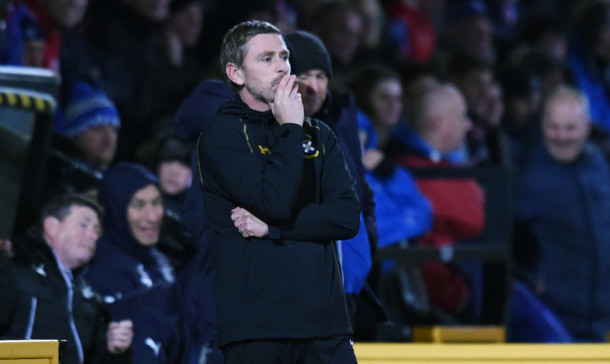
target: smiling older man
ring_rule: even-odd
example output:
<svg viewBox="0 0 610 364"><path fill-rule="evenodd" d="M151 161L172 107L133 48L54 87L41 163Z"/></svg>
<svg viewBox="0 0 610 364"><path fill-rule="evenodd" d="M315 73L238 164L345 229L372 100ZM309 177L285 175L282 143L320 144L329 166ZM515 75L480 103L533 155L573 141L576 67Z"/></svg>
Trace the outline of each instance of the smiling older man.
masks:
<svg viewBox="0 0 610 364"><path fill-rule="evenodd" d="M571 88L561 87L552 94L546 102L542 122L543 145L533 151L526 160L518 182L515 206L516 218L533 232L533 238L520 243L532 245L537 244L539 259L535 268L528 272L540 297L557 315L576 341L605 341L605 335L610 326L610 309L607 303L610 299L610 245L608 239L610 235L610 168L600 151L587 140L590 125L587 101L580 93Z"/></svg>
<svg viewBox="0 0 610 364"><path fill-rule="evenodd" d="M41 226L33 227L24 238L17 240L15 257L13 261L0 260L0 339L57 339L68 340L64 359L66 364L89 363L131 363L131 355L127 350L131 345L133 336L132 323L128 320L107 324L108 315L92 288L83 278L85 267L94 255L97 240L101 233L100 217L101 209L97 204L79 195L70 194L57 196L50 200L42 211Z"/></svg>

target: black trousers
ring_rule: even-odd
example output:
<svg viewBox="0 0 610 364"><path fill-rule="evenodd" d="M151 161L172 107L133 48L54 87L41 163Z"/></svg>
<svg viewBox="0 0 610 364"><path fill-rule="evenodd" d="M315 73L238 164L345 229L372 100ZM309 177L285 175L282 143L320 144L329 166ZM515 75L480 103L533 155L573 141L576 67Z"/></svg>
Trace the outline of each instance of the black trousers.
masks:
<svg viewBox="0 0 610 364"><path fill-rule="evenodd" d="M285 339L263 340L255 340L233 343L223 348L225 356L225 364L358 364L353 350L351 338L346 336L340 337L336 337L317 339Z"/></svg>

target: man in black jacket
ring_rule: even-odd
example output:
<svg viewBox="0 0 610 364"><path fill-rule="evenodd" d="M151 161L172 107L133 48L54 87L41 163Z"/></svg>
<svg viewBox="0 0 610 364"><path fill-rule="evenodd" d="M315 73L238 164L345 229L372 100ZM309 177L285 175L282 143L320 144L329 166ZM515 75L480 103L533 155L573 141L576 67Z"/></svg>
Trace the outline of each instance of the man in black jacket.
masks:
<svg viewBox="0 0 610 364"><path fill-rule="evenodd" d="M91 363L108 364L131 363L130 347L133 333L130 320L110 323L98 297L83 278L84 268L94 254L97 240L101 232L100 221L101 208L95 203L79 195L70 194L57 196L49 201L42 212L41 227L32 228L23 240L15 243L15 255L12 261L2 257L0 263L0 338L5 339L55 339L68 341L64 364Z"/></svg>
<svg viewBox="0 0 610 364"><path fill-rule="evenodd" d="M266 22L248 21L235 26L224 36L221 63L232 86L237 92L236 97L222 104L217 115L204 129L198 143L199 170L206 207L219 242L216 266L219 345L224 349L226 363L356 363L350 343L351 328L346 308L341 274L334 241L353 237L358 232L360 208L353 181L334 135L327 125L317 120L304 117L303 107L294 76L290 76L289 53L279 30Z"/></svg>

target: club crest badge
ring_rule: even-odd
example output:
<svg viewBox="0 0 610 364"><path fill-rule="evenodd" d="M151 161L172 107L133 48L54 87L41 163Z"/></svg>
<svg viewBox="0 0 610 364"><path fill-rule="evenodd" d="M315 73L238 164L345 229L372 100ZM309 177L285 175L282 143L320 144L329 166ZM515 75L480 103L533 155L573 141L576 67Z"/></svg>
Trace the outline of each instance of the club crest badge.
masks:
<svg viewBox="0 0 610 364"><path fill-rule="evenodd" d="M308 139L303 142L303 147L304 151L305 159L314 158L318 156L319 155L319 151L315 148L311 139Z"/></svg>

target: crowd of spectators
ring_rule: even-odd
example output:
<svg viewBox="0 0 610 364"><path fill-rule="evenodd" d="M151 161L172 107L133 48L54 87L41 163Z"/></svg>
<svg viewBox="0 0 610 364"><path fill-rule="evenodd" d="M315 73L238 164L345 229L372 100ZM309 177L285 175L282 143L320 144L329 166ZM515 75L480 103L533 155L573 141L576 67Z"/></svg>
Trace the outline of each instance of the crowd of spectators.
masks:
<svg viewBox="0 0 610 364"><path fill-rule="evenodd" d="M206 243L207 233L194 148L200 130L222 101L232 96L218 63L221 38L230 27L245 19L270 21L285 34L307 114L325 121L338 134L357 129L361 150L345 140L356 141L356 135L338 136L352 174L358 174L365 230L373 259L376 247L419 245L440 247L484 243L486 205L485 186L474 179L418 178L408 171L412 168L458 168L501 167L515 172L513 281L507 338L517 341L604 341L610 325L606 296L610 295L610 239L608 230L610 201L610 0L220 0L16 0L0 3L0 65L49 68L60 75L61 81L40 206L58 194L77 192L98 200L104 208L103 232L86 276L116 320L132 319L134 326L133 353L147 362L199 363L222 358L214 342L213 299L208 297L214 247ZM423 323L481 323L482 266L431 261L402 273L396 262L385 262L371 269L376 279L410 279L409 285L371 285L395 326ZM308 43L321 41L329 63L308 67ZM408 294L419 294L428 313L418 315L404 314ZM156 304L161 308L150 317L129 311L134 302L139 306ZM152 326L166 318L164 335L145 334L137 325ZM386 331L378 336L356 331L368 339L408 340L404 333L390 334ZM0 237L2 250L16 249L17 237ZM349 115L332 116L332 104ZM318 90L321 77L332 93ZM0 337L12 334L5 326L0 326ZM528 314L516 313L516 307L528 307ZM346 118L351 126L333 125ZM357 303L362 281L352 299ZM375 206L366 196L372 190ZM387 292L388 287L409 292Z"/></svg>

